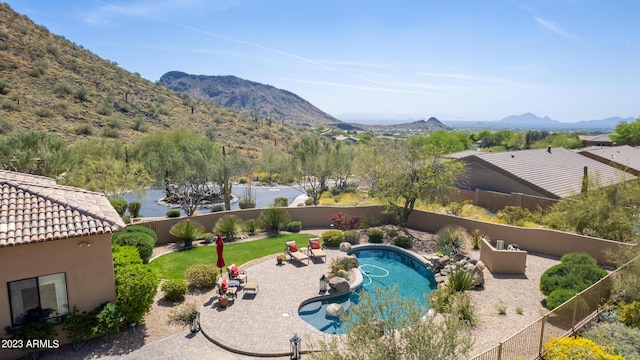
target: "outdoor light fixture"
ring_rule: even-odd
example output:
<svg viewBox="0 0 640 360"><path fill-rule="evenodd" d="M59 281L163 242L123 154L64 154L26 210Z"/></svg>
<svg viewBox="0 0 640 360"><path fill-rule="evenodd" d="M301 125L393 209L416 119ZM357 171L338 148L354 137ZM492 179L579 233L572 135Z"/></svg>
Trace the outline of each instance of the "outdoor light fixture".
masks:
<svg viewBox="0 0 640 360"><path fill-rule="evenodd" d="M301 340L295 333L294 335L290 340L291 351L291 355L290 359L293 360L297 360L301 359Z"/></svg>
<svg viewBox="0 0 640 360"><path fill-rule="evenodd" d="M320 292L324 294L327 290L327 277L323 274L319 280L319 284Z"/></svg>
<svg viewBox="0 0 640 360"><path fill-rule="evenodd" d="M191 323L191 332L194 333L198 332L200 329L200 313L197 311L193 311L190 313Z"/></svg>
<svg viewBox="0 0 640 360"><path fill-rule="evenodd" d="M91 247L91 243L87 241L82 241L78 243L78 247L84 247L82 246Z"/></svg>

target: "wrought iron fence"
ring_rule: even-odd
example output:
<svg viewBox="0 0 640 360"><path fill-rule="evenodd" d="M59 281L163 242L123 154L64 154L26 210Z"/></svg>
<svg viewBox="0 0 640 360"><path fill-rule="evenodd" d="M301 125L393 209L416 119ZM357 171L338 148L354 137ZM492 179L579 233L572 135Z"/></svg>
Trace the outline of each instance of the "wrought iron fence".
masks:
<svg viewBox="0 0 640 360"><path fill-rule="evenodd" d="M551 337L563 337L573 335L597 316L605 303L609 300L614 283L614 279L633 262L640 262L640 256L638 256L558 307L540 318L522 330L503 341L494 347L471 359L474 360L515 360L540 359L544 345Z"/></svg>

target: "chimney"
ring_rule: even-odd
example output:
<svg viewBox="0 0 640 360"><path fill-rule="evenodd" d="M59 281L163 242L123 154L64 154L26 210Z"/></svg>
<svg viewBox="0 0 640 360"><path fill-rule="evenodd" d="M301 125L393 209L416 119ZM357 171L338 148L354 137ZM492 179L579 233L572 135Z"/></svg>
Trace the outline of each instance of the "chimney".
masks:
<svg viewBox="0 0 640 360"><path fill-rule="evenodd" d="M548 146L547 151L547 152L551 154L552 153L551 150L551 146Z"/></svg>

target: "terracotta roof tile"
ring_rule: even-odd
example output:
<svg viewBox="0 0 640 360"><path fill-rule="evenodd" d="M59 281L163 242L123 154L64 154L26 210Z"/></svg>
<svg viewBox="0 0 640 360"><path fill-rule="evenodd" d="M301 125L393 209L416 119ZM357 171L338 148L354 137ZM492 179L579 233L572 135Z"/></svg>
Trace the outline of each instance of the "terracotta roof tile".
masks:
<svg viewBox="0 0 640 360"><path fill-rule="evenodd" d="M125 225L104 195L78 188L59 185L52 179L43 177L0 170L0 247L24 244L36 241L47 241L92 234L111 233L123 229Z"/></svg>

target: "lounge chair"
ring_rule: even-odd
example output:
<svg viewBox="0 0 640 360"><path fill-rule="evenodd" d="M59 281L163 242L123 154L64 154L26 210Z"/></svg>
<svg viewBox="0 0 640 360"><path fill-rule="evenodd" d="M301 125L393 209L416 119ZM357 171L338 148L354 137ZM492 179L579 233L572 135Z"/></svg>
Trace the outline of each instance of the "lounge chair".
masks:
<svg viewBox="0 0 640 360"><path fill-rule="evenodd" d="M228 299L234 300L237 296L238 287L232 287L227 285L227 283L226 279L220 279L216 284L217 290L219 295L227 295Z"/></svg>
<svg viewBox="0 0 640 360"><path fill-rule="evenodd" d="M243 270L239 270L239 269L235 264L231 264L227 269L229 280L238 280L239 284L241 285L246 283L247 281L247 272Z"/></svg>
<svg viewBox="0 0 640 360"><path fill-rule="evenodd" d="M309 239L309 249L311 258L316 259L324 258L325 263L326 261L326 254L324 251L324 245L322 244L321 243L319 238L313 238Z"/></svg>
<svg viewBox="0 0 640 360"><path fill-rule="evenodd" d="M309 257L305 254L303 253L299 250L295 241L290 241L285 243L285 253L289 255L291 258L301 262L304 260L307 260L307 265L309 261Z"/></svg>

